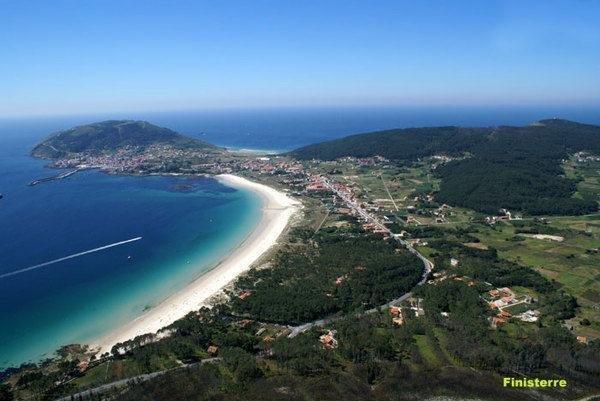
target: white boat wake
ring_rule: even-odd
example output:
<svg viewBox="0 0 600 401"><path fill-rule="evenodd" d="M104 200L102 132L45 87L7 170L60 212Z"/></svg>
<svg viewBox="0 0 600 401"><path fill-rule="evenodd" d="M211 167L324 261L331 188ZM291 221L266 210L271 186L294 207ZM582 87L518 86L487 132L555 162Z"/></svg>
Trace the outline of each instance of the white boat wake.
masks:
<svg viewBox="0 0 600 401"><path fill-rule="evenodd" d="M89 250L81 252L57 259L46 262L39 264L0 275L0 279L19 274L40 268L67 260L75 258L92 253L118 246L133 242L138 241L142 239L142 237L137 237L126 240L114 243L103 246Z"/></svg>

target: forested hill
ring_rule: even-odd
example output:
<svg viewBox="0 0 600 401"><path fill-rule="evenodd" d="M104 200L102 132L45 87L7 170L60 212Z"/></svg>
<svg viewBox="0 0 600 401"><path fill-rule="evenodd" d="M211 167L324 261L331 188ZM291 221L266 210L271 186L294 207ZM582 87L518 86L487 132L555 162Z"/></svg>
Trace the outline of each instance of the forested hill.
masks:
<svg viewBox="0 0 600 401"><path fill-rule="evenodd" d="M471 208L488 213L495 213L500 208L519 210L532 214L579 214L597 211L597 199L577 199L572 196L576 188L576 181L565 178L560 161L579 150L600 154L600 126L582 124L558 119L549 119L522 127L503 126L494 128L470 128L448 127L399 129L351 136L336 140L308 146L291 152L293 156L302 159L322 159L329 160L345 156L364 157L378 155L397 160L411 160L436 154L443 154L451 156L468 155L465 159L456 160L438 168L437 173L442 180L440 191L435 195L438 201Z"/></svg>
<svg viewBox="0 0 600 401"><path fill-rule="evenodd" d="M486 135L490 134L491 130L487 128L465 128L450 126L446 127L433 127L398 129L353 135L338 139L306 146L293 151L290 154L299 159L310 159L331 160L345 156L366 157L377 155L392 159L410 160L439 153L460 154L473 148L478 145L487 141Z"/></svg>
<svg viewBox="0 0 600 401"><path fill-rule="evenodd" d="M600 126L582 124L560 119L540 120L532 125L521 127L503 126L499 127L469 128L452 126L397 129L352 135L338 139L310 145L295 150L289 153L298 159L312 159L331 160L345 156L364 157L378 155L397 160L410 160L436 154L459 155L465 152L472 152L482 155L490 153L496 155L508 152L547 152L564 154L579 150L597 150L600 146Z"/></svg>
<svg viewBox="0 0 600 401"><path fill-rule="evenodd" d="M214 148L214 146L202 141L184 136L169 129L157 126L144 121L118 120L110 120L76 127L55 133L36 146L32 151L32 156L54 159L63 157L75 153L98 153L114 151L127 146L145 148L151 145L160 144L170 145L177 148L193 149Z"/></svg>

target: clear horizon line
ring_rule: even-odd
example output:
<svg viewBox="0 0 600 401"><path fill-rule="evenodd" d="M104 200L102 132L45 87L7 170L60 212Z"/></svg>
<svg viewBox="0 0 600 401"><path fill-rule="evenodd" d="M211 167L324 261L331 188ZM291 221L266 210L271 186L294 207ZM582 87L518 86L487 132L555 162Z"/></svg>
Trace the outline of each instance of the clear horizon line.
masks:
<svg viewBox="0 0 600 401"><path fill-rule="evenodd" d="M135 108L118 110L114 109L98 110L94 111L60 112L9 113L5 114L0 113L0 120L15 120L29 118L60 118L94 116L113 115L140 114L185 113L220 112L227 111L279 110L339 109L376 108L399 109L403 108L410 109L452 109L471 108L475 109L482 108L549 108L553 109L560 108L570 109L579 107L588 108L600 107L600 99L581 103L528 102L500 103L483 102L475 103L438 102L426 103L419 102L411 103L406 102L398 103L352 103L292 104L224 105L172 108Z"/></svg>

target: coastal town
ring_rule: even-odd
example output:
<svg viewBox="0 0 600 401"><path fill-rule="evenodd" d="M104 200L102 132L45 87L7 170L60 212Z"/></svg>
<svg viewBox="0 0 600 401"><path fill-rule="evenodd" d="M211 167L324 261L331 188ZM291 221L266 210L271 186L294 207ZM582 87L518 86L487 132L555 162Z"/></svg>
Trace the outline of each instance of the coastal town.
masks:
<svg viewBox="0 0 600 401"><path fill-rule="evenodd" d="M304 193L317 194L321 192L334 191L338 195L337 202L333 199L330 203L331 210L351 215L359 215L364 211L377 215L381 222L375 222L365 215L365 227L382 235L390 232L386 227L400 219L407 223L422 224L422 221L440 223L447 222L452 209L447 205L441 205L437 209L423 208L418 205L433 201L432 195L420 195L408 200L404 198L402 202L404 213L397 216L399 200L394 200L388 190L385 198L371 199L370 195L359 199L355 193L360 184L354 180L355 176L343 176L343 181L335 181L338 175L321 171L318 161L303 163L287 156L273 155L265 155L255 156L251 153L234 152L226 150L201 152L196 150L182 149L167 145L153 145L144 149L128 146L106 154L79 154L52 161L52 167L75 170L96 169L113 174L129 174L144 175L153 174L194 175L201 174L212 175L237 173L273 177L293 195ZM330 163L334 173L336 166L347 165L375 170L379 169L388 170L391 161L379 156L367 158L353 158L349 157ZM511 218L509 211L500 211L500 215L489 217L490 222ZM432 168L451 159L443 156L434 156ZM347 207L349 203L356 207Z"/></svg>

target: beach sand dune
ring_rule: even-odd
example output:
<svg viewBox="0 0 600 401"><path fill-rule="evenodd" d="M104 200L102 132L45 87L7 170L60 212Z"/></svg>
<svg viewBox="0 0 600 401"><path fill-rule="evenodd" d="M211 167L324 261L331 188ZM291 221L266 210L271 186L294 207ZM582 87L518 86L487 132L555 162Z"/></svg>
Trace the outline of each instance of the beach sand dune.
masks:
<svg viewBox="0 0 600 401"><path fill-rule="evenodd" d="M206 304L207 300L218 293L239 275L247 270L267 251L276 243L278 238L285 229L291 217L299 208L299 202L268 186L254 182L238 176L227 174L216 176L222 182L235 188L241 188L254 191L263 198L262 216L256 227L242 243L213 268L189 284L180 291L172 295L156 306L129 323L113 331L91 344L92 349L98 349L100 354L110 351L113 345L136 337L143 334L153 333L181 318L191 311L196 310Z"/></svg>

